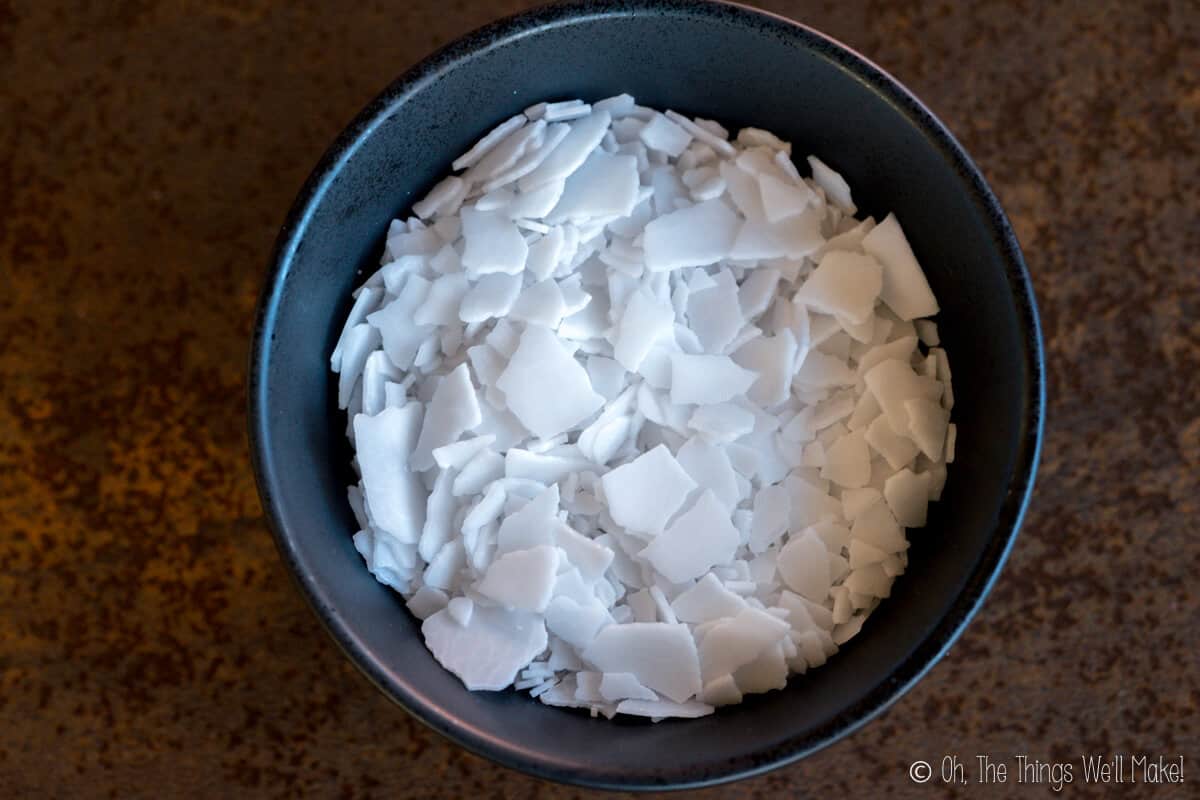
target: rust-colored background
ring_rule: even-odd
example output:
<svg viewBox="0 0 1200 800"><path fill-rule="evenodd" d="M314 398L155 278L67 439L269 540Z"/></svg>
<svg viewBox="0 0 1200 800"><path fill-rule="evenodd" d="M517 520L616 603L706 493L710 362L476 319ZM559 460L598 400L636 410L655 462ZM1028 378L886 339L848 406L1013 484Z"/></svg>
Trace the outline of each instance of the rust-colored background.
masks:
<svg viewBox="0 0 1200 800"><path fill-rule="evenodd" d="M590 793L534 781L469 755L422 728L361 678L328 640L283 571L263 521L249 468L243 418L244 358L258 284L278 225L309 169L351 116L405 67L440 45L524 2L285 3L256 0L0 2L0 797L581 797ZM944 118L992 181L1022 240L1041 304L1049 358L1049 422L1040 479L1024 530L991 599L949 655L912 691L867 728L798 765L701 794L704 798L946 796L948 787L909 782L910 761L975 756L1075 759L1082 753L1127 751L1186 757L1183 787L1083 787L1076 780L1063 795L1178 797L1200 794L1200 260L1200 7L1194 2L838 2L766 3L842 39L894 73ZM959 789L960 796L1052 796L1047 787Z"/></svg>

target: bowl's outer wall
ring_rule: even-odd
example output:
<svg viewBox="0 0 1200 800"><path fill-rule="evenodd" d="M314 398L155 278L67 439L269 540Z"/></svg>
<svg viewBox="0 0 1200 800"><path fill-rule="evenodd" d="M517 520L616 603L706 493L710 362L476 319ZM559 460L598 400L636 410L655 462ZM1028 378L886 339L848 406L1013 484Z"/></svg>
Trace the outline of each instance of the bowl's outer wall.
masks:
<svg viewBox="0 0 1200 800"><path fill-rule="evenodd" d="M1024 507L1039 443L1041 410L1040 335L1019 252L994 201L955 145L924 110L875 69L814 33L745 9L692 4L589 6L552 10L486 30L434 57L384 93L338 142L306 187L279 240L275 270L264 293L251 376L251 437L266 507L280 536L281 551L336 639L375 683L429 724L478 752L547 777L610 786L692 785L754 772L821 746L884 707L933 663L969 618L1003 561ZM928 528L913 533L909 572L832 665L792 680L788 687L700 720L652 725L596 720L546 707L513 693L468 693L424 648L418 625L397 597L368 575L350 540L356 527L344 497L349 474L344 415L336 411L328 360L354 287L377 266L386 226L448 169L449 161L495 124L537 100L577 97L593 100L625 90L644 104L717 119L730 128L759 125L794 143L796 157L814 152L844 174L865 214L897 213L943 307L938 324L954 371L958 452L942 501L932 507Z"/></svg>

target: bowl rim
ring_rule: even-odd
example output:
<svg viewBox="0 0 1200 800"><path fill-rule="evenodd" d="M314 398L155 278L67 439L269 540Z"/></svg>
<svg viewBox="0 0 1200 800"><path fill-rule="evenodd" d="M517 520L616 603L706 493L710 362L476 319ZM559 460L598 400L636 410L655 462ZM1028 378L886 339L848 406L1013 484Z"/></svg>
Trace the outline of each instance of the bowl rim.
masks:
<svg viewBox="0 0 1200 800"><path fill-rule="evenodd" d="M381 692L420 722L479 756L536 777L592 788L628 790L696 789L758 775L801 759L858 730L898 700L940 660L970 622L995 583L1015 541L1030 500L1043 439L1046 398L1043 338L1031 281L1016 237L995 195L964 149L935 114L893 76L846 44L790 18L725 0L640 0L592 2L577 0L536 8L489 23L450 42L405 71L376 96L335 139L306 180L287 215L276 240L257 305L248 360L247 421L251 461L266 520L287 570L335 643L352 662ZM267 396L270 344L286 277L315 210L346 163L396 106L464 59L549 28L640 14L665 14L699 18L733 17L772 28L848 71L894 105L919 129L967 183L971 202L990 220L992 239L1006 265L1006 276L1019 318L1026 381L1012 481L998 515L994 533L950 609L909 653L888 679L819 728L765 751L728 760L700 778L682 772L628 775L616 781L581 770L548 766L532 752L463 728L439 706L393 682L387 670L373 660L326 601L311 574L301 567L301 551L285 526L275 490L278 480L270 449Z"/></svg>

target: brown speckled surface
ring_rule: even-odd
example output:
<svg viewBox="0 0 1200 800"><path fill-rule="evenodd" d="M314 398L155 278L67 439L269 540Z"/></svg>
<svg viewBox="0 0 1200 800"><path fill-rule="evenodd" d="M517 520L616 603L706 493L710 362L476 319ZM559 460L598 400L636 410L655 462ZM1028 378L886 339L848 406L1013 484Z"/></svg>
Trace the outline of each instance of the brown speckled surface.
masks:
<svg viewBox="0 0 1200 800"><path fill-rule="evenodd" d="M577 797L590 794L513 774L452 747L392 706L343 660L287 579L263 523L247 459L242 413L245 352L257 287L277 226L306 174L334 135L377 90L433 47L523 4L515 2L373 2L350 14L341 5L223 0L165 3L131 0L105 4L0 1L0 797ZM1039 483L1022 536L994 593L961 640L918 686L869 727L796 766L700 794L706 798L946 796L950 787L910 783L907 764L957 753L975 778L974 755L1068 760L1093 751L1184 756L1184 786L1085 787L1077 764L1069 796L1200 796L1200 221L1200 8L1194 2L908 3L843 0L766 4L841 38L895 74L942 116L988 175L1022 240L1041 304L1049 358L1049 423ZM958 789L961 796L1051 796L1049 788L1015 785Z"/></svg>

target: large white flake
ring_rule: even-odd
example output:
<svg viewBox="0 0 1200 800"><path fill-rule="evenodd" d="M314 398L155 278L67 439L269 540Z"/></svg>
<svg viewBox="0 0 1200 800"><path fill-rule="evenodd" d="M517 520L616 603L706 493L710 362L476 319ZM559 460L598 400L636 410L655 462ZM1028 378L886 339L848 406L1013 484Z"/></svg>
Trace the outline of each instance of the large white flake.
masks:
<svg viewBox="0 0 1200 800"><path fill-rule="evenodd" d="M661 623L631 623L604 627L582 654L583 659L602 672L623 672L632 674L639 683L681 704L701 691L699 663L695 643L686 625Z"/></svg>
<svg viewBox="0 0 1200 800"><path fill-rule="evenodd" d="M644 248L646 268L652 271L662 271L691 266L701 266L714 263L728 256L739 228L738 216L721 200L715 198L656 218L646 226L644 233Z"/></svg>
<svg viewBox="0 0 1200 800"><path fill-rule="evenodd" d="M518 672L547 646L546 627L539 617L497 608L475 607L465 626L456 621L448 610L440 611L425 619L422 629L426 644L441 665L457 675L470 690L500 691L510 686Z"/></svg>
<svg viewBox="0 0 1200 800"><path fill-rule="evenodd" d="M650 562L656 570L672 582L679 583L702 576L714 566L730 562L740 542L740 535L730 520L728 508L718 500L711 490L705 490L690 509L682 514L641 553L641 557Z"/></svg>
<svg viewBox="0 0 1200 800"><path fill-rule="evenodd" d="M360 414L353 418L358 460L362 473L365 495L375 526L404 542L417 543L424 525L426 498L417 475L410 470L409 459L416 442L422 419L422 406L414 402L400 408L389 408L373 417Z"/></svg>
<svg viewBox="0 0 1200 800"><path fill-rule="evenodd" d="M617 523L633 531L648 533L659 532L696 486L695 482L679 464L664 445L660 445L631 462L607 472L601 479L610 514Z"/></svg>
<svg viewBox="0 0 1200 800"><path fill-rule="evenodd" d="M604 404L604 399L593 390L585 370L564 348L552 331L536 325L529 325L522 334L519 345L496 384L505 394L508 407L527 428L540 437L548 439L575 426Z"/></svg>

